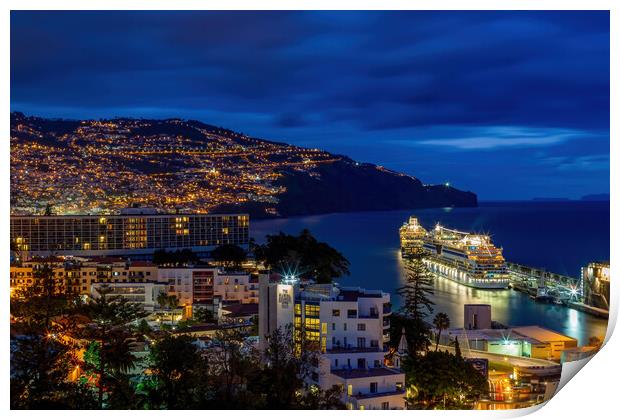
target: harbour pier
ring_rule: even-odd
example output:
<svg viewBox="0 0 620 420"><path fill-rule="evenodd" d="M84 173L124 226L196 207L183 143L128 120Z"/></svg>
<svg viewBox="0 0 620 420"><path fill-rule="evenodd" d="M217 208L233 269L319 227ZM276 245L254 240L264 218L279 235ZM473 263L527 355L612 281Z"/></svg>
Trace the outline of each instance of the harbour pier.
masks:
<svg viewBox="0 0 620 420"><path fill-rule="evenodd" d="M506 264L511 280L511 285L513 289L529 294L533 298L541 298L549 303L565 305L578 310L603 318L608 318L608 311L601 309L592 307L584 304L584 292L583 283L581 279L555 273L540 268L536 268L512 262L507 261Z"/></svg>

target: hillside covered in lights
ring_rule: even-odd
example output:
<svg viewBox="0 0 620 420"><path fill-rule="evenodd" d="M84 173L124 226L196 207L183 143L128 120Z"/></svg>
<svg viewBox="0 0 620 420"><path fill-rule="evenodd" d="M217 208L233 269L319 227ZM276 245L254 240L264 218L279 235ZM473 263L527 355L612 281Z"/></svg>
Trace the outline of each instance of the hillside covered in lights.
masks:
<svg viewBox="0 0 620 420"><path fill-rule="evenodd" d="M372 164L356 162L346 156L255 138L201 122L176 119L154 120L121 118L109 120L64 120L27 117L20 113L11 113L11 214L41 214L49 203L57 214L99 214L114 213L125 207L136 205L155 207L165 211L206 212L248 212L254 217L292 216L336 212L407 209L414 208L478 205L476 195L444 185L426 185L416 178Z"/></svg>

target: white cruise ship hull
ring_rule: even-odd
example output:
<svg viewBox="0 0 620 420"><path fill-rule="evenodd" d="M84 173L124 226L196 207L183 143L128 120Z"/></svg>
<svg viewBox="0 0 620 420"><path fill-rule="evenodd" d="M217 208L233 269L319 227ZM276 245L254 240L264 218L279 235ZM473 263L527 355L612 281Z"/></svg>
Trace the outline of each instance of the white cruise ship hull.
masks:
<svg viewBox="0 0 620 420"><path fill-rule="evenodd" d="M469 287L480 289L507 289L509 286L509 279L508 274L496 275L496 278L472 278L471 274L467 271L450 266L450 261L445 261L440 257L434 255L429 258L425 258L424 261L427 267L432 274L440 278L446 279Z"/></svg>

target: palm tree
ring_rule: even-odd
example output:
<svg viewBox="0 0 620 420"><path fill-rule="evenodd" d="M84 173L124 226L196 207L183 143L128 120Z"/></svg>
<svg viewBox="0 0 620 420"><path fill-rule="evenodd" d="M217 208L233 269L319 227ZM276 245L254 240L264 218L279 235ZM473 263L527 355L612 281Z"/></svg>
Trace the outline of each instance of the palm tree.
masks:
<svg viewBox="0 0 620 420"><path fill-rule="evenodd" d="M438 330L436 338L436 347L435 351L437 351L439 343L442 330L447 330L450 326L450 321L448 315L445 313L441 312L437 313L433 320L433 323L436 329Z"/></svg>
<svg viewBox="0 0 620 420"><path fill-rule="evenodd" d="M124 373L132 368L136 360L129 353L129 341L133 335L131 323L146 316L146 314L138 304L132 303L117 295L110 296L112 289L106 285L97 289L99 296L91 300L79 310L92 321L83 332L83 338L96 341L99 351L99 359L96 368L96 372L99 378L98 385L98 402L99 408L104 408L104 389L114 381L114 375Z"/></svg>

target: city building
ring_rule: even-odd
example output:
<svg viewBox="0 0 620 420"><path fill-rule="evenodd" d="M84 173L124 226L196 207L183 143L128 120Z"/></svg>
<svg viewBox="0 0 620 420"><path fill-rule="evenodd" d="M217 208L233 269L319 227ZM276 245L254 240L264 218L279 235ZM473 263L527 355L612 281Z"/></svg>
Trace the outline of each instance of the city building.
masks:
<svg viewBox="0 0 620 420"><path fill-rule="evenodd" d="M64 292L83 295L91 295L91 286L106 283L141 283L157 281L157 267L151 263L142 261L132 261L115 258L99 258L88 260L82 258L74 259L51 257L47 257L25 261L18 265L10 265L10 284L12 290L23 289L33 285L38 271L47 265L52 271L54 276L63 287Z"/></svg>
<svg viewBox="0 0 620 420"><path fill-rule="evenodd" d="M529 357L533 358L559 361L564 350L577 347L577 340L550 330L537 326L526 326L507 329L475 329L471 330L459 328L449 329L441 334L440 345L453 345L454 340L458 338L461 348L467 348L471 350L486 352L508 356Z"/></svg>
<svg viewBox="0 0 620 420"><path fill-rule="evenodd" d="M561 358L561 363L563 363L581 360L593 356L598 352L599 348L598 346L583 346L581 347L570 348L562 351Z"/></svg>
<svg viewBox="0 0 620 420"><path fill-rule="evenodd" d="M476 402L475 409L480 410L500 410L517 409L531 407L542 403L549 400L555 393L558 389L560 381L562 369L561 364L545 366L514 367L512 373L509 378L501 375L492 380L489 380L490 390L488 397L483 398Z"/></svg>
<svg viewBox="0 0 620 420"><path fill-rule="evenodd" d="M155 310L158 306L157 298L160 293L165 293L166 285L150 282L144 282L140 283L109 283L93 284L91 287L91 297L98 298L104 287L109 289L108 297L112 298L118 296L123 298L132 303L140 304L145 311L151 312Z"/></svg>
<svg viewBox="0 0 620 420"><path fill-rule="evenodd" d="M492 324L491 313L491 305L485 304L464 304L464 328L469 330L476 329L490 329Z"/></svg>
<svg viewBox="0 0 620 420"><path fill-rule="evenodd" d="M249 242L249 216L245 214L160 214L152 209L138 209L132 208L115 215L10 216L10 239L19 257L23 260L36 256L124 256L149 258L158 249L171 250L190 249L199 254L205 254L222 244L234 244L247 249Z"/></svg>
<svg viewBox="0 0 620 420"><path fill-rule="evenodd" d="M386 366L385 359L388 352L387 344L389 340L389 316L391 312L390 295L381 291L313 284L299 285L294 279L270 280L268 275L262 275L260 281L259 318L259 337L264 343L264 337L279 327L293 326L295 344L319 352L319 362L309 381L323 389L329 389L335 386L342 388L342 400L349 409L405 409L405 377L402 370Z"/></svg>
<svg viewBox="0 0 620 420"><path fill-rule="evenodd" d="M12 293L20 289L25 289L33 285L37 276L37 271L45 266L50 268L54 277L64 292L75 294L92 296L95 289L104 285L117 284L150 284L154 287L164 285L164 289L156 288L167 294L176 296L180 307L184 308L186 317L192 317L193 309L201 307L210 311L215 319L221 319L223 304L230 305L236 304L243 305L231 312L238 312L238 318L248 317L252 311L248 305L254 305L254 314L256 314L259 295L258 288L258 278L247 273L226 271L206 265L199 265L187 267L160 267L148 261L136 261L114 257L97 257L88 259L81 257L45 257L25 261L10 266L10 285ZM146 310L152 309L152 305L146 304Z"/></svg>
<svg viewBox="0 0 620 420"><path fill-rule="evenodd" d="M259 274L259 348L262 353L266 348L266 338L279 329L284 330L293 326L294 287L292 283L285 283L279 280L266 271Z"/></svg>
<svg viewBox="0 0 620 420"><path fill-rule="evenodd" d="M259 286L257 277L245 272L219 272L216 277L214 283L214 295L219 296L225 302L238 302L244 304L257 304L259 297Z"/></svg>
<svg viewBox="0 0 620 420"><path fill-rule="evenodd" d="M583 287L584 301L586 305L592 306L600 309L609 310L610 294L610 267L609 263L599 262L593 262L582 268L581 273L581 279Z"/></svg>
<svg viewBox="0 0 620 420"><path fill-rule="evenodd" d="M191 317L196 308L201 307L211 312L216 319L220 318L222 314L222 298L214 295L214 283L218 273L218 268L196 266L198 267L165 268L163 267L158 269L158 281L168 285L168 293L176 296L179 301L179 305L184 307L186 312L186 317Z"/></svg>

